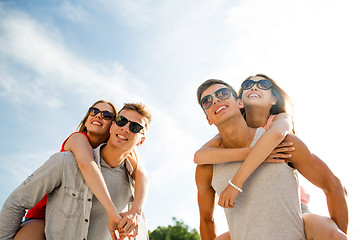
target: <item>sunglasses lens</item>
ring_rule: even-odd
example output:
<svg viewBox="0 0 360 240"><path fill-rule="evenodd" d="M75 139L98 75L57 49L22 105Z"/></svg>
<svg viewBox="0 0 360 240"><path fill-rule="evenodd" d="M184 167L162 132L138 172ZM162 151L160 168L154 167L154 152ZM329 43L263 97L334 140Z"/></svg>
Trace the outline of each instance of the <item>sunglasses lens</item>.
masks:
<svg viewBox="0 0 360 240"><path fill-rule="evenodd" d="M101 117L106 120L112 120L114 118L114 114L108 111L103 111Z"/></svg>
<svg viewBox="0 0 360 240"><path fill-rule="evenodd" d="M133 122L131 122L126 118L124 116L118 115L117 114L115 121L115 122L119 127L123 127L124 126L129 122L130 122L129 129L132 133L137 133L141 131L142 128L143 130L143 125L142 127L139 123Z"/></svg>
<svg viewBox="0 0 360 240"><path fill-rule="evenodd" d="M129 128L131 132L136 133L140 132L140 131L143 127L139 124L135 122L131 122L129 126Z"/></svg>
<svg viewBox="0 0 360 240"><path fill-rule="evenodd" d="M241 87L243 90L247 90L253 87L255 83L253 80L246 80L242 83Z"/></svg>
<svg viewBox="0 0 360 240"><path fill-rule="evenodd" d="M100 110L94 107L90 107L92 108L89 108L89 114L90 116L94 116L98 114L100 111Z"/></svg>
<svg viewBox="0 0 360 240"><path fill-rule="evenodd" d="M212 103L212 96L210 95L208 95L204 97L201 101L201 105L203 109L206 109L210 107Z"/></svg>
<svg viewBox="0 0 360 240"><path fill-rule="evenodd" d="M215 96L219 99L223 100L228 99L231 95L231 93L229 89L227 88L223 88L221 89L220 89L215 92Z"/></svg>
<svg viewBox="0 0 360 240"><path fill-rule="evenodd" d="M260 89L266 90L270 89L272 85L270 81L266 80L259 80L257 84Z"/></svg>
<svg viewBox="0 0 360 240"><path fill-rule="evenodd" d="M128 123L128 119L125 118L125 117L118 115L117 114L115 122L119 127L123 127L124 126Z"/></svg>

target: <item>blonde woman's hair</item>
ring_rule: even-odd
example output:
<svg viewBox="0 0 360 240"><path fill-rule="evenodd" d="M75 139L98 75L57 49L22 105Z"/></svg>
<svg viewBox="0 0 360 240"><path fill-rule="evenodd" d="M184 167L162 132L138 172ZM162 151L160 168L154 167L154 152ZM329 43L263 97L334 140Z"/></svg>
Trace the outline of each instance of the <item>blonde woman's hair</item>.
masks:
<svg viewBox="0 0 360 240"><path fill-rule="evenodd" d="M89 111L88 110L85 116L80 123L77 128L77 131L87 133L87 129L86 128L85 123L89 115ZM115 115L117 111L115 106L110 102L105 100L99 100L93 104L90 108L95 106L96 104L101 103L105 103L111 106L113 110L113 112Z"/></svg>

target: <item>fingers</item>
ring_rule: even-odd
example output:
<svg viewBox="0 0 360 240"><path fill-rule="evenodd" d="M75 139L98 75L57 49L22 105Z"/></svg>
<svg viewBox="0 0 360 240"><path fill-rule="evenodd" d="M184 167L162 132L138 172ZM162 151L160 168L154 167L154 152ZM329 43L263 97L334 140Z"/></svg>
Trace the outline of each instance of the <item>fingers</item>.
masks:
<svg viewBox="0 0 360 240"><path fill-rule="evenodd" d="M123 235L127 235L131 233L131 231L135 228L135 224L130 218L129 221L126 222L125 225L124 224L121 228L121 234Z"/></svg>
<svg viewBox="0 0 360 240"><path fill-rule="evenodd" d="M283 142L279 144L273 151L274 152L281 152L285 153L294 151L295 149L292 145L294 144L291 142Z"/></svg>
<svg viewBox="0 0 360 240"><path fill-rule="evenodd" d="M138 227L137 221L138 223L136 216L135 216L131 214L127 215L127 213L121 213L123 214L119 214L123 217L119 224L120 230L120 232L121 236L125 236L129 235L135 228L135 231L137 231L137 225ZM137 234L138 233L134 234L137 235Z"/></svg>
<svg viewBox="0 0 360 240"><path fill-rule="evenodd" d="M295 148L291 146L294 144L291 142L282 142L276 147L268 157L266 160L266 162L277 163L282 163L285 161L289 161L289 160L292 156L291 152L295 150Z"/></svg>
<svg viewBox="0 0 360 240"><path fill-rule="evenodd" d="M117 236L114 229L114 231L110 231L110 233L112 240L116 240L119 238L117 237L118 235Z"/></svg>
<svg viewBox="0 0 360 240"><path fill-rule="evenodd" d="M138 231L139 225L138 225L135 227L134 234L132 235L137 236L138 235Z"/></svg>
<svg viewBox="0 0 360 240"><path fill-rule="evenodd" d="M286 162L282 159L277 157L273 157L276 155L271 155L263 162L274 163L283 163Z"/></svg>
<svg viewBox="0 0 360 240"><path fill-rule="evenodd" d="M288 142L284 141L280 143L277 147L289 147L293 146L293 143L292 142Z"/></svg>
<svg viewBox="0 0 360 240"><path fill-rule="evenodd" d="M219 199L218 204L219 205L224 208L231 208L235 207L235 205L234 201L236 197L239 192L236 190L232 189L231 185L230 187L229 185L220 195Z"/></svg>
<svg viewBox="0 0 360 240"><path fill-rule="evenodd" d="M293 156L290 154L280 153L276 153L274 154L270 154L266 160L265 162L279 163L283 163L285 161L289 161L289 159Z"/></svg>
<svg viewBox="0 0 360 240"><path fill-rule="evenodd" d="M235 205L234 201L233 201L228 198L220 199L219 197L218 205L224 208L231 208L235 207Z"/></svg>

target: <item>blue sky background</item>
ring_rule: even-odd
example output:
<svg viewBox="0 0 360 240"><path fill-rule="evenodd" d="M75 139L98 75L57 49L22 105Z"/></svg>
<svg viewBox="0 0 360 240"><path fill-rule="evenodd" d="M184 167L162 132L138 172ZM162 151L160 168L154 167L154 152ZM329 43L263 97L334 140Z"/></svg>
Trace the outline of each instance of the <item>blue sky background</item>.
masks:
<svg viewBox="0 0 360 240"><path fill-rule="evenodd" d="M355 224L359 222L359 180L357 166L360 159L358 152L359 91L360 87L359 75L360 35L358 29L360 4L355 0L333 1L229 0L166 1L128 0L20 1L0 0L0 98L2 113L0 129L0 164L0 206L17 185L59 149L64 139L73 132L91 104L97 100L105 98L120 107L124 102L143 102L149 106L153 114L151 128L144 145L139 150L148 172L151 183L146 210L150 230L170 223L173 216L183 220L192 227L198 228L199 221L194 176L193 154L207 140L216 134L216 129L208 124L196 100L196 89L205 79L218 78L227 81L237 89L246 77L258 73L264 73L275 79L294 100L296 129L301 139L321 158L327 163L348 189L350 215L349 236L352 240L360 238L360 232ZM326 201L322 192L302 178L301 182L311 193L311 211L327 216ZM226 223L221 209L217 209L216 218L220 231L226 231Z"/></svg>

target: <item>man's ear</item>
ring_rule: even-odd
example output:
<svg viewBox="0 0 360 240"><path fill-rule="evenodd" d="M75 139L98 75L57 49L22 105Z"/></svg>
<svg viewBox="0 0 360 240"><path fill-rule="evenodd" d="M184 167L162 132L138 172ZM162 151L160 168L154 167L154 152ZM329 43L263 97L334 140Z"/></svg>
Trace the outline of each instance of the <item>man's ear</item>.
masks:
<svg viewBox="0 0 360 240"><path fill-rule="evenodd" d="M239 100L238 98L237 103L239 107L239 109L244 108L244 105L242 100L240 98Z"/></svg>
<svg viewBox="0 0 360 240"><path fill-rule="evenodd" d="M272 98L272 103L270 104L275 105L276 105L278 100L274 95Z"/></svg>
<svg viewBox="0 0 360 240"><path fill-rule="evenodd" d="M136 144L138 148L139 147L143 144L144 140L145 142L145 137L142 137L138 143Z"/></svg>
<svg viewBox="0 0 360 240"><path fill-rule="evenodd" d="M206 114L206 118L210 126L211 125L213 124L210 120Z"/></svg>

